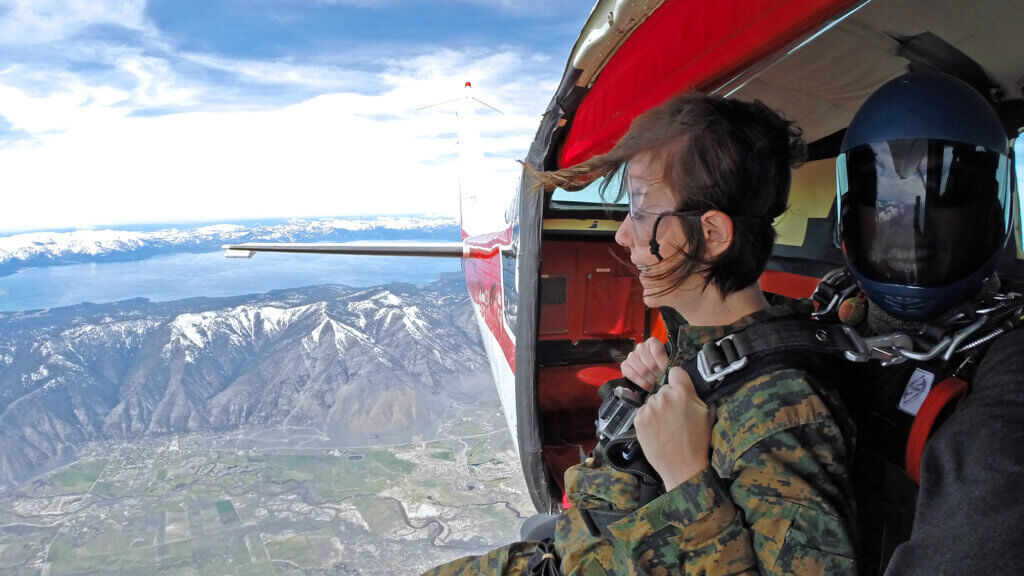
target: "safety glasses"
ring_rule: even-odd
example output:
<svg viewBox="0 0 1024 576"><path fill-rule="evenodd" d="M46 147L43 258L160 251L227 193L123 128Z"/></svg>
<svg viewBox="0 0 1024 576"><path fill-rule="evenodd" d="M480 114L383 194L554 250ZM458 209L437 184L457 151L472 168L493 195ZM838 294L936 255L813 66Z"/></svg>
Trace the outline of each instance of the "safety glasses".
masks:
<svg viewBox="0 0 1024 576"><path fill-rule="evenodd" d="M630 220L633 227L634 239L638 242L646 241L652 253L659 261L663 260L657 238L658 229L663 219L670 216L685 217L701 217L706 211L701 210L677 211L658 205L663 199L649 195L655 185L662 181L643 181L629 178L629 164L628 160L621 169L619 197L625 196L628 200Z"/></svg>

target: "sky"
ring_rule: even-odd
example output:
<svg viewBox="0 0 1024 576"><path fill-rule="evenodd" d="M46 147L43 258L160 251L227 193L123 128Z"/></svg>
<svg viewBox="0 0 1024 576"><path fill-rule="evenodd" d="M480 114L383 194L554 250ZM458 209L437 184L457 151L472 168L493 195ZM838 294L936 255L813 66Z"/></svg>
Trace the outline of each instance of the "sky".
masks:
<svg viewBox="0 0 1024 576"><path fill-rule="evenodd" d="M4 206L0 213L0 235L29 230L103 227L113 225L382 214L459 215L458 130L454 104L420 108L462 97L464 82L472 82L474 95L502 113L479 107L476 112L484 158L478 169L493 200L507 204L516 188L523 159L594 0L433 0L0 0L0 183Z"/></svg>

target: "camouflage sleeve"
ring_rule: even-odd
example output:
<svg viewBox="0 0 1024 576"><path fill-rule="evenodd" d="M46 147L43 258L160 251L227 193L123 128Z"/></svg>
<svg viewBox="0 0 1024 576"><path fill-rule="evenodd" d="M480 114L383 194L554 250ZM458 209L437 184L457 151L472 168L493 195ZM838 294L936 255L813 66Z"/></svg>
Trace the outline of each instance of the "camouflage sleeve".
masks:
<svg viewBox="0 0 1024 576"><path fill-rule="evenodd" d="M853 491L847 478L846 447L842 433L824 403L799 371L788 370L761 377L743 386L720 405L712 442L712 467L609 527L637 567L677 564L687 574L728 575L738 574L833 575L855 574L852 532Z"/></svg>
<svg viewBox="0 0 1024 576"><path fill-rule="evenodd" d="M831 413L800 371L786 370L759 378L746 385L719 407L713 438L713 466L723 478L728 478L731 499L742 511L763 574L855 574L853 534L853 497L848 474L846 441Z"/></svg>
<svg viewBox="0 0 1024 576"><path fill-rule="evenodd" d="M467 556L436 567L422 574L422 576L519 576L524 573L536 546L535 542L519 542L490 551L482 556Z"/></svg>
<svg viewBox="0 0 1024 576"><path fill-rule="evenodd" d="M759 575L757 559L753 551L749 531L744 527L742 514L732 502L728 491L711 468L707 469L618 522L609 526L616 539L629 552L636 566L676 564L682 568L684 574L716 576L733 575ZM657 556L672 556L672 562L666 562Z"/></svg>

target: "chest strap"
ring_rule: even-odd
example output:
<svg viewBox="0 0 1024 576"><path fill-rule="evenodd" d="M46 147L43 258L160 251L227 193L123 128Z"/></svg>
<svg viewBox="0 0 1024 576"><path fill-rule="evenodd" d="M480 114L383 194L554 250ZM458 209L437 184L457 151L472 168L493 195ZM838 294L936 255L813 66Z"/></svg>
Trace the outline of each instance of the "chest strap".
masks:
<svg viewBox="0 0 1024 576"><path fill-rule="evenodd" d="M934 428L940 415L948 408L956 405L966 396L968 389L967 382L960 378L954 376L944 380L930 391L922 404L914 421L907 441L905 459L905 469L908 477L916 484L920 484L921 464L924 449L928 439Z"/></svg>

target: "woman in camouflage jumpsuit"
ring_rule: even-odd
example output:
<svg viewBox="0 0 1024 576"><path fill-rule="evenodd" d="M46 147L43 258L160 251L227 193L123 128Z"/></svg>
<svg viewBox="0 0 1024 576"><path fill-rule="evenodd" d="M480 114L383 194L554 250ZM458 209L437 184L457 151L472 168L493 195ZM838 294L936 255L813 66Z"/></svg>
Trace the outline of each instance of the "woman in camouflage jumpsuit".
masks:
<svg viewBox="0 0 1024 576"><path fill-rule="evenodd" d="M565 575L691 574L709 576L731 574L854 574L853 497L848 475L852 431L828 375L785 367L745 382L709 409L698 397L686 373L676 366L693 358L703 344L768 319L809 312L801 303L770 307L756 284L774 244L773 220L786 211L792 166L802 161L803 145L798 129L759 102L750 103L686 93L637 118L611 152L565 170L537 174L543 186L578 189L625 166L622 193L629 195L630 213L615 236L638 268L646 305L660 308L669 328L671 359L657 341L642 342L622 365L624 376L654 392L637 414L635 428L644 454L664 483L665 493L644 504L638 478L612 469L599 449L565 473L566 491L573 505L559 519L552 543L518 542L478 557L466 557L427 572L432 575L522 574L532 556L547 553ZM595 516L619 519L595 529Z"/></svg>

